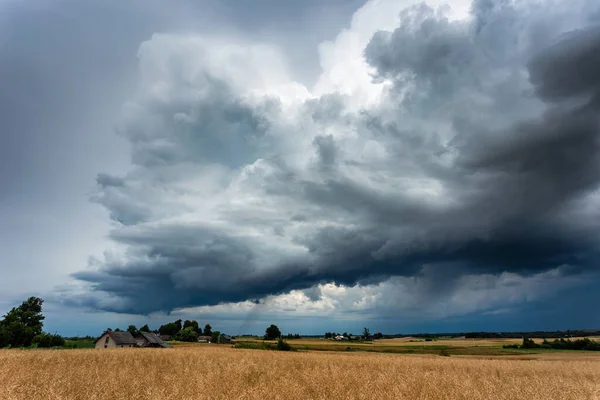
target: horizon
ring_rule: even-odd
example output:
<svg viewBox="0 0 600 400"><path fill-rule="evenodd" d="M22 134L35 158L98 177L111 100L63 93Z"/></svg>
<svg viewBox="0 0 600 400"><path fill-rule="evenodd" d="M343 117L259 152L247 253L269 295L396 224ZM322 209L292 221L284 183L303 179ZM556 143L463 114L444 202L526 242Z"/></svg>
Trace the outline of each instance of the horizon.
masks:
<svg viewBox="0 0 600 400"><path fill-rule="evenodd" d="M292 2L258 0L250 5L230 0L121 1L113 0L45 0L37 3L0 0L0 222L0 316L32 295L44 298L45 329L68 336L91 336L108 327L159 326L175 319L194 320L231 334L261 332L272 323L287 333L361 332L366 325L373 332L502 332L565 331L578 326L599 326L600 271L600 65L600 4L590 0L561 1L441 0L339 0Z"/></svg>

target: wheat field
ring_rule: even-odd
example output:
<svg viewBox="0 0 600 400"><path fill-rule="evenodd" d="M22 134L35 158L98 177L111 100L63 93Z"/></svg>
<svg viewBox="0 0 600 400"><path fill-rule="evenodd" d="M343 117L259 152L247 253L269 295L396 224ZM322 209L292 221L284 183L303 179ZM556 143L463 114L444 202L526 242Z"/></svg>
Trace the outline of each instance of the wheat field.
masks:
<svg viewBox="0 0 600 400"><path fill-rule="evenodd" d="M16 350L0 350L0 400L28 399L238 399L545 399L600 399L600 358L563 357L558 360L476 359L453 357L400 355L371 353L283 352L233 349L227 346L209 345L168 349Z"/></svg>

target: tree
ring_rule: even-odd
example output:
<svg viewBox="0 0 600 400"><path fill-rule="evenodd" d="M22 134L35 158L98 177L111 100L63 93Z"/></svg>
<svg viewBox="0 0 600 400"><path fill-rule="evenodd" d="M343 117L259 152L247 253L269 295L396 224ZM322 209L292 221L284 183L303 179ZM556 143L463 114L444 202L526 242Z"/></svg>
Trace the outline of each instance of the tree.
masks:
<svg viewBox="0 0 600 400"><path fill-rule="evenodd" d="M5 347L9 345L12 347L30 346L35 336L42 333L43 321L45 318L42 313L42 309L43 299L35 297L30 297L19 306L11 309L0 321L0 347Z"/></svg>
<svg viewBox="0 0 600 400"><path fill-rule="evenodd" d="M148 324L146 324L140 328L139 331L142 332L151 332L150 328L149 328Z"/></svg>
<svg viewBox="0 0 600 400"><path fill-rule="evenodd" d="M197 342L198 340L198 334L192 327L188 327L183 329L176 335L175 336L175 340L176 340L187 342Z"/></svg>
<svg viewBox="0 0 600 400"><path fill-rule="evenodd" d="M175 323L177 327L177 332L181 331L183 328L182 324L182 320L180 319L178 319Z"/></svg>
<svg viewBox="0 0 600 400"><path fill-rule="evenodd" d="M165 325L161 325L159 329L159 331L160 335L164 335L175 336L182 329L178 329L178 326L176 322L172 322Z"/></svg>
<svg viewBox="0 0 600 400"><path fill-rule="evenodd" d="M129 328L128 326L127 331L133 335L133 336L137 336L138 334L138 330L135 325L129 325Z"/></svg>
<svg viewBox="0 0 600 400"><path fill-rule="evenodd" d="M202 332L202 331L199 327L199 325L197 321L195 320L186 320L183 325L183 329L190 327L198 334L201 334Z"/></svg>
<svg viewBox="0 0 600 400"><path fill-rule="evenodd" d="M523 337L523 342L521 346L522 348L527 349L537 348L541 346L537 344L531 339L526 337Z"/></svg>
<svg viewBox="0 0 600 400"><path fill-rule="evenodd" d="M219 341L219 337L221 334L221 332L219 331L215 331L211 333L211 342L214 343L218 343Z"/></svg>
<svg viewBox="0 0 600 400"><path fill-rule="evenodd" d="M279 338L281 336L281 332L277 326L273 324L266 329L265 335L265 339L267 340L271 340Z"/></svg>
<svg viewBox="0 0 600 400"><path fill-rule="evenodd" d="M212 336L212 328L210 324L206 324L204 330L203 335L206 336Z"/></svg>
<svg viewBox="0 0 600 400"><path fill-rule="evenodd" d="M366 327L364 327L363 336L364 339L367 339L371 337L371 335L369 329Z"/></svg>

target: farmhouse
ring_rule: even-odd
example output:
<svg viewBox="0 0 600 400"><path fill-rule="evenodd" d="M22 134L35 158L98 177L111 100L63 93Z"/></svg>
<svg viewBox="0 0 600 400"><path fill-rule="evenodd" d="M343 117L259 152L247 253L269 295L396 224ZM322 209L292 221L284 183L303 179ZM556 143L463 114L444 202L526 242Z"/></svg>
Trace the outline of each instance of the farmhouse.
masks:
<svg viewBox="0 0 600 400"><path fill-rule="evenodd" d="M199 336L198 338L198 342L205 343L211 343L212 337L213 336Z"/></svg>
<svg viewBox="0 0 600 400"><path fill-rule="evenodd" d="M132 333L126 331L122 332L117 332L109 329L103 333L100 338L96 341L95 348L127 348L136 347L137 343L135 339L131 334Z"/></svg>
<svg viewBox="0 0 600 400"><path fill-rule="evenodd" d="M218 343L221 344L230 344L232 339L229 335L224 334L220 334L218 338Z"/></svg>
<svg viewBox="0 0 600 400"><path fill-rule="evenodd" d="M153 333L149 332L140 332L140 337L136 339L138 347L157 347L168 348L173 347L166 343L157 335Z"/></svg>

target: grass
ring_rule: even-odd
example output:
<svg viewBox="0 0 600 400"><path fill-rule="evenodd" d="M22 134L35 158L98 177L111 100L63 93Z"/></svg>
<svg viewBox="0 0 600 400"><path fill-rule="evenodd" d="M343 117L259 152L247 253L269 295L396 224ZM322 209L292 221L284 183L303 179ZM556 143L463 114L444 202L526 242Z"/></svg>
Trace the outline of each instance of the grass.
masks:
<svg viewBox="0 0 600 400"><path fill-rule="evenodd" d="M405 355L365 352L284 352L248 350L216 345L200 345L168 349L91 349L31 351L0 350L0 400L36 399L253 399L534 399L592 399L600 397L600 357L579 357L579 353L571 353L555 360L478 359L421 355Z"/></svg>
<svg viewBox="0 0 600 400"><path fill-rule="evenodd" d="M88 340L82 339L76 339L74 340L67 340L66 339L64 348L69 349L80 349L91 348L95 348L95 341Z"/></svg>

